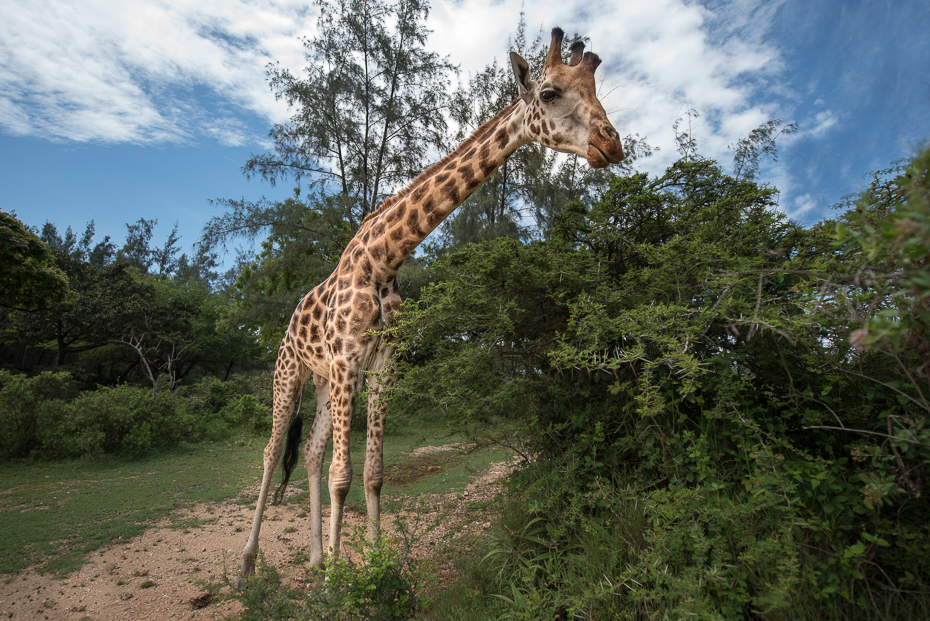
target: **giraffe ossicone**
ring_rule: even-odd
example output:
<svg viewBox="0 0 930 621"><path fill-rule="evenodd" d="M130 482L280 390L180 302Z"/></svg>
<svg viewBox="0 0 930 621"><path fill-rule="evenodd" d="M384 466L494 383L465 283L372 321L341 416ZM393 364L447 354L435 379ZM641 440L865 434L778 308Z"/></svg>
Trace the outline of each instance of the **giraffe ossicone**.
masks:
<svg viewBox="0 0 930 621"><path fill-rule="evenodd" d="M331 434L333 439L333 455L329 473L331 508L329 545L334 555L339 553L342 514L353 471L348 447L353 400L369 375L367 442L363 479L368 515L368 538L378 540L383 466L382 443L386 402L378 397L391 382L390 365L395 345L379 333L402 307L395 274L412 251L519 147L534 140L552 149L585 157L591 167L600 168L623 160L623 145L597 97L594 73L601 60L580 42L573 43L569 62L565 65L561 55L563 31L555 27L541 76L531 80L527 62L513 51L510 60L521 95L483 125L447 156L435 163L366 218L346 248L334 273L299 302L280 347L274 373L272 435L263 455L264 472L251 532L243 553L242 576L253 573L261 523L275 469L281 457L291 415L311 375L317 392L316 416L303 450L310 483L311 566L323 563L321 482L324 454ZM285 486L297 455L285 460Z"/></svg>

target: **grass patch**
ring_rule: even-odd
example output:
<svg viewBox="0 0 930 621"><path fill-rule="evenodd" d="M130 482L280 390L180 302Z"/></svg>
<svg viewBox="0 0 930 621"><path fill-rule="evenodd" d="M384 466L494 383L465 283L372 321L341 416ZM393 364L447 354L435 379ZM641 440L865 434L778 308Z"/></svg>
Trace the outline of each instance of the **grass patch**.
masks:
<svg viewBox="0 0 930 621"><path fill-rule="evenodd" d="M438 446L450 443L460 443L462 439L444 434L442 429L428 429L414 433L385 433L384 439L385 483L382 489L382 501L393 495L407 495L427 492L434 493L444 493L463 488L474 474L494 462L509 459L513 453L499 449L490 449L466 455L455 450L439 452L411 458L409 454L420 446ZM366 436L364 430L353 430L350 442L350 450L353 457L353 483L346 499L346 507L365 512L363 476ZM308 481L301 451L284 503L308 503ZM332 446L330 441L324 463L323 472L324 480L328 475L328 469L332 459ZM327 484L323 481L322 494L324 504L330 504ZM280 481L277 470L275 485ZM399 478L393 478L397 473L401 473Z"/></svg>
<svg viewBox="0 0 930 621"><path fill-rule="evenodd" d="M267 439L256 438L242 442L188 445L135 461L113 458L35 463L0 463L0 574L14 574L34 565L40 573L50 572L64 576L82 567L86 554L120 540L132 539L174 511L200 503L222 502L237 498L254 510L255 499L241 493L261 479L262 452ZM474 474L491 463L510 457L505 451L485 451L468 455L450 451L410 459L409 453L418 446L453 442L458 439L443 437L438 430L432 435L393 433L385 436L385 469L404 472L395 486L389 477L381 499L424 492L442 493L462 488ZM361 511L366 510L362 480L365 433L361 430L352 435L351 449L356 458L354 482L346 504ZM306 503L308 483L302 467L295 473L286 502ZM170 526L183 530L198 528L211 519L175 518ZM323 485L324 503L329 503L327 485Z"/></svg>
<svg viewBox="0 0 930 621"><path fill-rule="evenodd" d="M172 511L201 502L219 502L235 497L252 478L260 475L260 457L257 465L255 442L246 446L219 443L183 446L171 451L136 461L107 458L54 463L2 464L0 490L0 573L15 573L34 565L39 571L67 575L83 566L85 555L116 540L135 537Z"/></svg>

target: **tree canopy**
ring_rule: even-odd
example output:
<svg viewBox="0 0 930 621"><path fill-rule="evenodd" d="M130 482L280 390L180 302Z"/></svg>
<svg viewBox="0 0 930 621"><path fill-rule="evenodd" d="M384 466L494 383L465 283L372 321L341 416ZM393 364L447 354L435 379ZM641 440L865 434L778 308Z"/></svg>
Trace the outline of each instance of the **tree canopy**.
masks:
<svg viewBox="0 0 930 621"><path fill-rule="evenodd" d="M53 254L45 243L29 230L12 214L0 211L0 264L3 268L0 272L0 307L34 310L68 299L68 279L55 263Z"/></svg>

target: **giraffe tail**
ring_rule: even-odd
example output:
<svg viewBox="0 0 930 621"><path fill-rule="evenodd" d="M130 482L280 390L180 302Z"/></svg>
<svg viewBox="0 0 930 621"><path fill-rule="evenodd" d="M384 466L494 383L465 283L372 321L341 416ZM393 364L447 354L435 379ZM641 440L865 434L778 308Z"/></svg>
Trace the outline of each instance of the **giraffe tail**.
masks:
<svg viewBox="0 0 930 621"><path fill-rule="evenodd" d="M272 504L277 506L283 500L284 494L291 475L298 459L298 447L302 438L302 432L303 420L301 415L298 410L297 415L293 418L289 426L283 459L283 473L282 482L275 492Z"/></svg>

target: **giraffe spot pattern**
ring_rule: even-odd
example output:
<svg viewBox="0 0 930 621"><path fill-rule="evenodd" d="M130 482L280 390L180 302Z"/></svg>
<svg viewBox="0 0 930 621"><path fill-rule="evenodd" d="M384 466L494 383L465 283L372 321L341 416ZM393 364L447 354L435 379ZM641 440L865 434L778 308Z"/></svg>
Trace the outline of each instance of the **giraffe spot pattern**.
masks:
<svg viewBox="0 0 930 621"><path fill-rule="evenodd" d="M501 150L505 149L508 141L508 136L507 132L504 128L500 128L495 135L497 143L498 148Z"/></svg>
<svg viewBox="0 0 930 621"><path fill-rule="evenodd" d="M459 199L459 191L456 183L454 179L449 181L442 189L442 194L450 199L454 203L458 203Z"/></svg>

